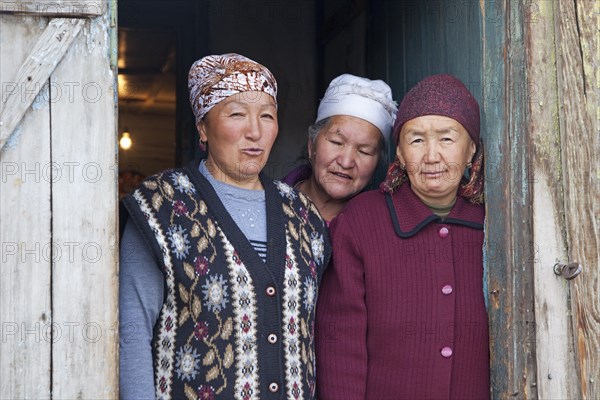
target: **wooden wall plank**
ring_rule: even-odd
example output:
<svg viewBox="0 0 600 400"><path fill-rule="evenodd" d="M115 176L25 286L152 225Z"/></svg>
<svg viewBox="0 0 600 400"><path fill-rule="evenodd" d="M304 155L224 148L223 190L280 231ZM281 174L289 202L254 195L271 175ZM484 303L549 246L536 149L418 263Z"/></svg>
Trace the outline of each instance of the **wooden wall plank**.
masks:
<svg viewBox="0 0 600 400"><path fill-rule="evenodd" d="M485 132L486 164L485 194L486 198L486 234L485 263L489 296L490 349L492 369L491 374L492 396L496 399L514 398L527 399L536 397L535 335L533 285L533 265L538 253L532 240L530 171L528 163L529 145L525 132L527 91L525 71L522 67L525 63L523 28L524 9L521 1L506 0L501 2L487 1L481 3L483 35L483 132ZM491 19L490 12L502 16Z"/></svg>
<svg viewBox="0 0 600 400"><path fill-rule="evenodd" d="M405 93L423 78L433 74L448 73L460 78L471 91L476 99L481 103L483 90L481 78L482 74L481 59L482 51L481 34L481 13L474 3L466 2L443 2L439 1L411 2L400 2L391 0L372 6L377 16L385 11L390 21L385 31L378 27L371 29L378 37L374 38L384 43L372 45L376 50L383 51L386 59L379 54L378 59L385 59L389 70L389 81L396 99L401 101ZM369 69L382 69L375 65ZM370 59L367 64L377 64ZM369 55L375 52L370 50Z"/></svg>
<svg viewBox="0 0 600 400"><path fill-rule="evenodd" d="M105 399L118 397L118 355L117 324L118 320L117 181L116 76L110 65L110 18L106 15L87 22L83 30L51 77L51 81L58 87L73 87L72 96L66 91L52 106L52 158L57 162L73 166L72 179L62 179L53 185L53 217L52 224L54 240L59 243L72 243L72 259L65 258L53 263L53 307L55 320L71 324L75 333L72 338L53 343L53 397L60 399L90 398Z"/></svg>
<svg viewBox="0 0 600 400"><path fill-rule="evenodd" d="M33 47L30 53L21 66L18 72L10 84L31 95L24 98L17 96L7 96L6 100L2 99L3 107L0 117L0 150L8 139L43 86L58 63L62 58L79 32L84 20L72 19L52 19Z"/></svg>
<svg viewBox="0 0 600 400"><path fill-rule="evenodd" d="M50 364L53 321L51 310L50 292L51 274L50 260L57 255L59 250L52 252L50 219L50 184L53 170L50 156L49 99L48 92L43 90L44 95L39 96L17 129L17 133L0 154L0 318L1 330L0 373L0 397L8 399L50 399ZM13 85L20 65L26 59L29 49L35 44L48 22L45 18L3 16L0 20L0 77L2 101L11 95L24 100L33 94Z"/></svg>
<svg viewBox="0 0 600 400"><path fill-rule="evenodd" d="M533 144L532 160L533 176L532 182L533 202L533 240L539 251L534 264L537 380L538 397L542 399L581 399L578 381L572 375L576 372L569 305L569 284L565 279L554 274L553 267L557 260L567 261L562 176L561 140L558 117L559 103L557 80L555 37L554 2L543 1L529 2L525 20L528 88L528 132Z"/></svg>
<svg viewBox="0 0 600 400"><path fill-rule="evenodd" d="M561 100L559 113L564 174L564 196L569 260L581 263L584 269L583 274L572 282L572 304L574 339L578 365L577 369L583 399L596 399L600 397L600 308L598 297L600 290L599 252L600 246L600 140L598 136L600 129L600 108L598 94L600 87L600 75L597 64L600 57L598 33L600 5L598 1L575 0L557 2L555 17L557 51L558 55L558 95Z"/></svg>
<svg viewBox="0 0 600 400"><path fill-rule="evenodd" d="M102 15L106 12L107 4L107 0L0 0L0 13L19 14L31 14L39 16L54 17L94 17Z"/></svg>

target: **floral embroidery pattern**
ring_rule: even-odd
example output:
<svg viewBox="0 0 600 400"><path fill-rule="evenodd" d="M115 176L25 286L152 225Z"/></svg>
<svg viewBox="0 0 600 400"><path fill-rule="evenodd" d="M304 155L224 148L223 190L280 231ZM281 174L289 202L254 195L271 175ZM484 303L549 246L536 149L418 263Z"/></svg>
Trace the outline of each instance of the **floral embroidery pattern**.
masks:
<svg viewBox="0 0 600 400"><path fill-rule="evenodd" d="M198 372L199 362L199 355L197 354L197 350L190 345L186 345L179 349L177 354L176 365L176 372L179 379L185 380L191 380L195 378Z"/></svg>
<svg viewBox="0 0 600 400"><path fill-rule="evenodd" d="M231 244L204 198L192 195L199 192L186 172L172 171L144 182L135 200L146 218L163 253L166 284L165 299L153 343L155 347L155 361L156 397L162 399L180 398L197 399L236 399L253 400L261 397L258 345L259 335L264 333L258 323L257 296L265 296L263 282L253 282L254 273L250 273L246 255ZM282 347L285 381L281 382L286 398L293 399L313 398L315 385L314 320L320 272L329 255L325 226L313 204L307 197L281 182L274 182L285 220L285 267L280 281L276 281L276 300L279 304L282 336L277 345Z"/></svg>
<svg viewBox="0 0 600 400"><path fill-rule="evenodd" d="M300 316L301 287L298 267L291 244L291 238L286 235L287 249L287 255L288 266L285 270L284 280L283 313L284 322L283 337L284 349L286 364L286 386L288 399L298 399L303 397L302 384L300 330L299 328Z"/></svg>
<svg viewBox="0 0 600 400"><path fill-rule="evenodd" d="M294 200L297 196L296 193L292 187L280 181L275 181L275 184L277 187L281 196L286 198L290 200Z"/></svg>
<svg viewBox="0 0 600 400"><path fill-rule="evenodd" d="M172 179L175 187L179 192L184 193L188 195L197 193L195 188L189 179L188 176L180 172L176 172L171 174Z"/></svg>
<svg viewBox="0 0 600 400"><path fill-rule="evenodd" d="M324 256L324 239L322 234L315 232L311 232L311 248L313 256L318 264L321 265L323 264Z"/></svg>
<svg viewBox="0 0 600 400"><path fill-rule="evenodd" d="M257 330L256 321L257 315L255 289L246 267L240 259L237 253L222 231L219 230L229 268L230 281L232 285L232 294L235 329L237 333L235 343L236 365L236 377L234 393L238 395L235 397L247 400L259 398L258 354L256 345L257 337Z"/></svg>
<svg viewBox="0 0 600 400"><path fill-rule="evenodd" d="M309 268L311 276L314 278L318 277L317 276L317 270L315 262L311 260L309 264Z"/></svg>
<svg viewBox="0 0 600 400"><path fill-rule="evenodd" d="M177 259L182 259L187 256L190 248L188 236L184 229L180 225L176 225L169 228L167 235L171 243L171 247Z"/></svg>
<svg viewBox="0 0 600 400"><path fill-rule="evenodd" d="M166 366L155 371L156 383L156 393L157 399L164 400L171 392L171 386L173 370L169 367L173 365L175 356L174 345L177 331L176 327L168 326L170 321L176 320L177 316L177 311L173 287L175 286L172 261L169 252L167 241L153 212L150 206L139 189L134 192L133 196L147 220L163 253L163 261L165 268L165 277L168 290L166 294L166 300L162 308L159 320L160 327L158 335L158 341L163 344L157 348L157 357L160 363Z"/></svg>
<svg viewBox="0 0 600 400"><path fill-rule="evenodd" d="M194 262L195 272L198 276L203 276L208 274L210 270L209 267L209 263L207 258L203 256L200 256L195 258Z"/></svg>
<svg viewBox="0 0 600 400"><path fill-rule="evenodd" d="M304 306L307 311L312 312L314 308L316 301L317 292L315 283L312 278L307 277L304 282Z"/></svg>
<svg viewBox="0 0 600 400"><path fill-rule="evenodd" d="M173 208L176 215L179 216L185 215L188 211L186 206L184 202L180 200L177 200L177 201L173 203Z"/></svg>
<svg viewBox="0 0 600 400"><path fill-rule="evenodd" d="M194 329L194 335L197 340L202 340L208 337L209 333L209 328L207 323L203 321L201 322L197 322Z"/></svg>
<svg viewBox="0 0 600 400"><path fill-rule="evenodd" d="M210 277L208 282L203 285L203 290L205 305L211 312L217 313L224 309L228 301L228 295L227 291L228 287L222 275L215 275Z"/></svg>
<svg viewBox="0 0 600 400"><path fill-rule="evenodd" d="M198 394L198 399L201 400L214 400L215 398L215 392L213 387L211 386L206 385L202 385L199 387Z"/></svg>

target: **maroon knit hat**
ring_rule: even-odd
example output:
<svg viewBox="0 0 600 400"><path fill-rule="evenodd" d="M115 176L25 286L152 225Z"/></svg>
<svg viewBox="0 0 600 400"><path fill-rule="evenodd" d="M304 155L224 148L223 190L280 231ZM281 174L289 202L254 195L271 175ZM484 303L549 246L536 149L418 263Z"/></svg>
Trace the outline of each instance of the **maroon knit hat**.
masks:
<svg viewBox="0 0 600 400"><path fill-rule="evenodd" d="M404 123L418 117L428 115L437 115L449 117L459 122L467 131L474 143L479 147L480 141L480 113L478 103L464 84L452 75L446 74L427 76L409 91L401 102L393 129L393 137L396 146L398 144L399 134Z"/></svg>
<svg viewBox="0 0 600 400"><path fill-rule="evenodd" d="M428 76L421 81L406 94L399 108L393 130L393 136L396 147L399 140L399 134L404 123L418 117L428 115L437 115L449 117L459 122L467 131L477 148L470 167L469 180L465 179L458 188L458 194L476 204L482 204L484 199L483 161L484 163L483 148L480 139L480 116L479 105L465 85L459 79L447 74ZM406 168L397 157L389 166L385 180L380 185L380 190L385 193L392 193L408 179Z"/></svg>

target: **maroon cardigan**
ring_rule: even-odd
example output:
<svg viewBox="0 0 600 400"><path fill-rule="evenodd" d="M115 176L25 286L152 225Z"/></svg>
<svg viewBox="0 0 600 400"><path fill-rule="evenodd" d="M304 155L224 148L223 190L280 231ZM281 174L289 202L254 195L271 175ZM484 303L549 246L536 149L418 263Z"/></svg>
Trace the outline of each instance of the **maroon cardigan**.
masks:
<svg viewBox="0 0 600 400"><path fill-rule="evenodd" d="M377 191L364 193L351 200L342 213L333 220L330 229L333 245L333 262L325 272L319 294L316 325L317 387L319 400L452 399L489 399L489 352L488 323L483 293L483 269L482 254L484 209L459 197L450 214L443 220L433 214L416 196L408 184L403 184L392 197Z"/></svg>

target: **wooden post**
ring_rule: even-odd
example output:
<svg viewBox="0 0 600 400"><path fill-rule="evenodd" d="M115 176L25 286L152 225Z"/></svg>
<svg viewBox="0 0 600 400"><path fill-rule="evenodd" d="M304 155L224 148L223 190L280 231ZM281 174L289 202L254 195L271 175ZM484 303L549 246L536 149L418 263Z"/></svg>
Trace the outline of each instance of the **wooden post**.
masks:
<svg viewBox="0 0 600 400"><path fill-rule="evenodd" d="M533 241L539 249L534 265L536 355L537 367L537 393L539 399L580 399L581 395L575 375L575 364L573 342L573 334L570 323L569 296L569 283L563 277L555 275L552 268L556 262L567 260L563 191L563 175L559 121L559 104L554 26L556 1L536 1L529 3L525 21L528 91L527 111L529 115L527 131L533 145L531 156L533 203Z"/></svg>
<svg viewBox="0 0 600 400"><path fill-rule="evenodd" d="M564 175L564 202L569 261L579 262L584 268L582 275L573 281L571 293L571 305L575 347L577 358L577 371L582 397L586 399L596 399L600 397L600 305L597 297L600 292L600 200L600 102L600 76L598 64L600 57L598 31L600 12L600 2L584 0L558 1L555 10L557 55L559 114Z"/></svg>
<svg viewBox="0 0 600 400"><path fill-rule="evenodd" d="M495 399L515 398L524 399L536 398L535 335L533 285L533 264L539 252L532 240L531 183L530 167L527 160L530 148L525 130L527 93L526 77L524 67L525 61L523 29L524 9L521 1L506 0L499 2L481 2L484 39L483 83L484 88L483 111L484 146L487 151L486 160L486 241L485 254L489 300L490 345L492 366L491 377L492 394Z"/></svg>
<svg viewBox="0 0 600 400"><path fill-rule="evenodd" d="M60 165L72 165L73 176L64 177L53 185L53 241L60 244L71 243L73 258L64 257L52 264L52 284L54 319L64 324L72 324L75 334L68 341L66 337L53 343L53 397L60 399L91 398L118 398L118 346L117 291L118 285L117 262L117 237L118 233L116 188L117 182L116 136L115 72L110 66L109 15L89 21L52 76L51 81L58 87L65 88L71 85L75 88L73 98L64 93L52 106L52 159Z"/></svg>

